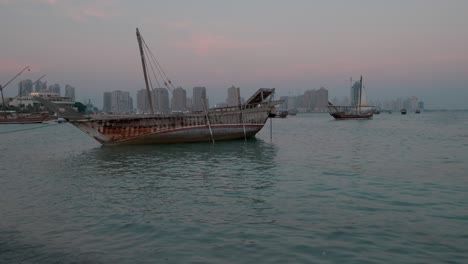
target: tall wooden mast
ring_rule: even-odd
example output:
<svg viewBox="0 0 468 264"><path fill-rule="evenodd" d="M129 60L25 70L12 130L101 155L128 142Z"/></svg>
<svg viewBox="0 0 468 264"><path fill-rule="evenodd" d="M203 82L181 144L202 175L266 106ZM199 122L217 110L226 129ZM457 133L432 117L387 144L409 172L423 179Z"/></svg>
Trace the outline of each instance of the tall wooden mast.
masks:
<svg viewBox="0 0 468 264"><path fill-rule="evenodd" d="M153 106L152 102L151 93L149 86L148 78L147 74L145 58L143 49L141 36L138 29L137 27L136 32L141 58L144 76L147 93L149 105L150 105L150 113L153 114L154 114Z"/></svg>
<svg viewBox="0 0 468 264"><path fill-rule="evenodd" d="M362 95L363 81L362 76L361 74L360 83L359 98L359 113L361 109L362 99Z"/></svg>

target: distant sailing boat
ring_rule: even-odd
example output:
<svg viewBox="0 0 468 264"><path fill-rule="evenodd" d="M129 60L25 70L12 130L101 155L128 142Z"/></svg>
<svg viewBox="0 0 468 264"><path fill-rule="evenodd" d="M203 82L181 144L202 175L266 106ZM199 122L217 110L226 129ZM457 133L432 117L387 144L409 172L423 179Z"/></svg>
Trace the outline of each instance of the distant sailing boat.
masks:
<svg viewBox="0 0 468 264"><path fill-rule="evenodd" d="M372 106L368 106L365 94L363 94L363 80L361 75L359 91L358 102L356 106L340 106L334 105L328 101L328 107L330 115L339 120L344 119L369 119L373 117L374 112Z"/></svg>

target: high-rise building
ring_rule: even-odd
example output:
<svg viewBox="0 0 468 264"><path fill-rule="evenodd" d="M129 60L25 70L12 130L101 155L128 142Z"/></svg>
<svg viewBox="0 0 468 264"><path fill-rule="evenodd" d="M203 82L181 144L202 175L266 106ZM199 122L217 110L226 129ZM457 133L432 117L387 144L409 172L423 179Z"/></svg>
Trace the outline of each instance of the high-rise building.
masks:
<svg viewBox="0 0 468 264"><path fill-rule="evenodd" d="M419 101L418 104L418 108L420 109L424 109L424 102L423 101Z"/></svg>
<svg viewBox="0 0 468 264"><path fill-rule="evenodd" d="M119 114L128 113L132 111L133 104L129 92L116 90L118 91L113 91L111 94L111 110L110 112L117 114Z"/></svg>
<svg viewBox="0 0 468 264"><path fill-rule="evenodd" d="M288 96L287 110L296 110L297 106L297 96Z"/></svg>
<svg viewBox="0 0 468 264"><path fill-rule="evenodd" d="M133 99L130 95L129 97L128 104L128 110L129 112L133 112L134 110L133 103Z"/></svg>
<svg viewBox="0 0 468 264"><path fill-rule="evenodd" d="M143 113L150 113L150 107L148 98L148 94L146 89L142 89L137 92L137 108L138 112Z"/></svg>
<svg viewBox="0 0 468 264"><path fill-rule="evenodd" d="M34 91L36 92L40 92L47 91L47 82L37 81L35 84Z"/></svg>
<svg viewBox="0 0 468 264"><path fill-rule="evenodd" d="M322 87L318 90L314 90L316 89L305 91L303 95L298 97L297 104L297 108L300 108L302 112L303 111L309 112L314 111L322 112L327 110L328 100L328 92L329 91ZM291 106L289 106L292 110Z"/></svg>
<svg viewBox="0 0 468 264"><path fill-rule="evenodd" d="M173 111L184 111L188 110L187 107L187 95L185 89L182 88L182 87L178 87L172 91L172 96L173 94L171 107Z"/></svg>
<svg viewBox="0 0 468 264"><path fill-rule="evenodd" d="M329 99L328 98L328 90L323 87L320 88L320 89L316 91L315 102L315 111L326 111L327 109Z"/></svg>
<svg viewBox="0 0 468 264"><path fill-rule="evenodd" d="M411 109L415 110L416 109L418 108L418 98L416 96L412 96L411 99Z"/></svg>
<svg viewBox="0 0 468 264"><path fill-rule="evenodd" d="M111 112L112 95L112 93L110 92L104 92L103 99L103 112Z"/></svg>
<svg viewBox="0 0 468 264"><path fill-rule="evenodd" d="M304 93L301 97L300 103L300 107L304 109L305 111L309 112L313 110L314 106L314 98L315 90L308 90L304 92Z"/></svg>
<svg viewBox="0 0 468 264"><path fill-rule="evenodd" d="M193 101L191 97L187 97L187 107L189 111L193 111Z"/></svg>
<svg viewBox="0 0 468 264"><path fill-rule="evenodd" d="M19 82L18 87L18 95L22 96L26 96L33 92L33 87L32 82L30 79L26 79Z"/></svg>
<svg viewBox="0 0 468 264"><path fill-rule="evenodd" d="M55 85L50 85L48 89L50 93L51 92L56 93L60 96L60 85L58 84L53 84Z"/></svg>
<svg viewBox="0 0 468 264"><path fill-rule="evenodd" d="M234 87L236 86L232 86L227 90L228 94L226 101L227 106L237 106L239 105L238 92L238 88Z"/></svg>
<svg viewBox="0 0 468 264"><path fill-rule="evenodd" d="M359 98L360 94L359 93L360 89L360 85L361 85L360 81L358 81L354 83L351 88L350 98L351 102L350 102L352 106L355 106L359 104Z"/></svg>
<svg viewBox="0 0 468 264"><path fill-rule="evenodd" d="M169 97L168 90L165 88L155 88L153 92L152 100L153 102L153 107L155 112L163 113L167 113L170 112L169 101Z"/></svg>
<svg viewBox="0 0 468 264"><path fill-rule="evenodd" d="M204 87L194 87L193 90L192 105L193 103L192 110L193 111L202 111L206 108L207 109L208 108L208 104L206 94L206 88Z"/></svg>
<svg viewBox="0 0 468 264"><path fill-rule="evenodd" d="M74 87L70 85L66 85L65 88L65 97L71 98L74 102L75 100L75 87Z"/></svg>

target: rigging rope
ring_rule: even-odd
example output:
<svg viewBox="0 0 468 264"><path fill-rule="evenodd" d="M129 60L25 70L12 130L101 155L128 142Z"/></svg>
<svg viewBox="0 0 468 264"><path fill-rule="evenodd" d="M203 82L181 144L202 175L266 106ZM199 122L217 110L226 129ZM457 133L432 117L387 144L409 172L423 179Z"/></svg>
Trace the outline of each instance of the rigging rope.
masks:
<svg viewBox="0 0 468 264"><path fill-rule="evenodd" d="M165 84L168 89L170 89L170 87L168 86L168 82L172 88L172 89L176 89L175 88L171 81L167 76L165 72L153 53L146 43L144 39L142 37L142 41L144 45L148 51L151 56L150 56L154 63L159 73L163 79Z"/></svg>
<svg viewBox="0 0 468 264"><path fill-rule="evenodd" d="M21 131L25 131L30 130L42 128L53 126L60 125L60 123L56 123L58 124L52 124L36 127L21 129L8 131L0 132L0 134L7 134Z"/></svg>
<svg viewBox="0 0 468 264"><path fill-rule="evenodd" d="M152 72L155 79L156 83L158 85L157 89L158 88L162 87L155 73L153 66L153 65L150 60L149 63L149 65L151 69L151 73ZM151 78L148 78L151 85L151 88L154 92L154 88L152 84ZM148 58L147 50L145 49L143 49L143 51L146 57ZM148 61L147 63L145 59L145 62L146 66L148 66ZM149 71L148 67L145 68L147 68L147 71Z"/></svg>
<svg viewBox="0 0 468 264"><path fill-rule="evenodd" d="M163 73L162 73L160 68L158 67L157 62L155 62L154 58L153 58L150 56L148 56L150 60L151 61L149 62L153 64L150 64L151 68L153 70L153 74L156 75L154 70L155 67L158 72L159 75L164 83L164 84L166 88L167 89L172 92L170 88L168 87L167 82L164 77ZM147 51L149 53L151 52L147 46L146 45L145 53L145 55ZM164 87L161 85L159 85L160 88ZM153 66L152 65L154 65L154 69Z"/></svg>

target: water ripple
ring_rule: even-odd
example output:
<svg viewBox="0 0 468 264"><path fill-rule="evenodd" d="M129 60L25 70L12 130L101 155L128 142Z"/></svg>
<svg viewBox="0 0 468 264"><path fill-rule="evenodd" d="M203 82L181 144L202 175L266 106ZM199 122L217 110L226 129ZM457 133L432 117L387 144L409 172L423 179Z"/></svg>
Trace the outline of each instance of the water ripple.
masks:
<svg viewBox="0 0 468 264"><path fill-rule="evenodd" d="M465 247L468 242L468 219L466 215L468 183L466 178L468 145L466 141L466 113L457 113L455 118L449 113L425 113L417 117L382 114L369 121L337 122L322 114L299 115L294 118L274 119L273 142L269 140L268 126L258 135L256 140L176 145L101 147L69 125L34 130L16 136L7 133L0 138L0 158L5 166L0 167L0 263L9 263L303 263L423 263L432 262L467 263L468 257Z"/></svg>

